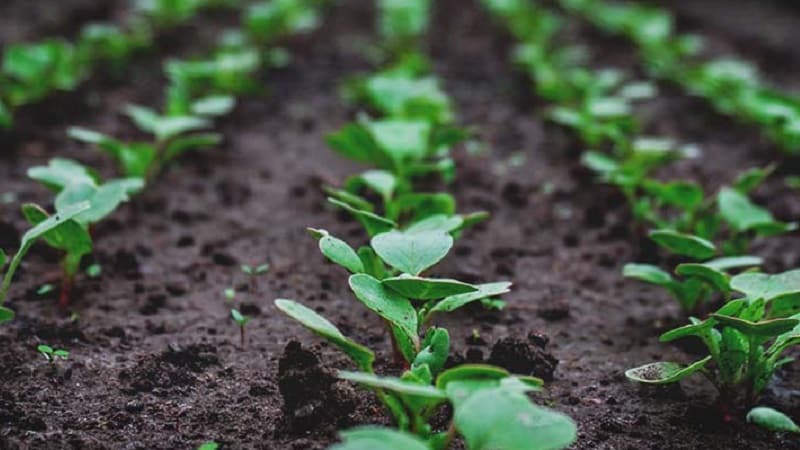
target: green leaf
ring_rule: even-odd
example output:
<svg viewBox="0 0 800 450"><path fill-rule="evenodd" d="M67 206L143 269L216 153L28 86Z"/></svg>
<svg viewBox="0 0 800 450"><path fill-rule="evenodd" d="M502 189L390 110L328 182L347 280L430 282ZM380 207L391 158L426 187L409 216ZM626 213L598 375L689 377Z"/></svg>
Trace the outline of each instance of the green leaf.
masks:
<svg viewBox="0 0 800 450"><path fill-rule="evenodd" d="M406 274L382 280L382 283L391 289L410 299L421 300L427 300L440 299L446 297L470 292L474 292L478 290L475 286L455 280L449 279L438 279L417 277Z"/></svg>
<svg viewBox="0 0 800 450"><path fill-rule="evenodd" d="M476 285L477 291L468 293L450 296L440 301L430 310L429 314L437 312L448 312L453 311L475 301L490 297L498 296L510 292L511 282L494 282Z"/></svg>
<svg viewBox="0 0 800 450"><path fill-rule="evenodd" d="M251 319L251 318L242 314L239 310L235 309L231 309L231 316L234 321L241 327L244 327Z"/></svg>
<svg viewBox="0 0 800 450"><path fill-rule="evenodd" d="M648 264L628 263L623 268L623 275L628 278L632 278L652 284L660 286L671 286L674 282L670 274L656 266Z"/></svg>
<svg viewBox="0 0 800 450"><path fill-rule="evenodd" d="M398 165L408 161L414 161L419 160L427 156L432 129L430 123L423 121L392 119L365 122L364 126L369 130L378 146Z"/></svg>
<svg viewBox="0 0 800 450"><path fill-rule="evenodd" d="M342 240L330 235L325 229L309 229L313 236L319 240L319 246L320 250L328 259L337 264L344 267L352 273L365 273L364 265L355 250Z"/></svg>
<svg viewBox="0 0 800 450"><path fill-rule="evenodd" d="M379 376L371 373L359 372L340 371L337 376L341 379L355 382L370 387L377 389L382 389L406 396L415 397L431 401L435 403L441 402L447 398L444 392L432 386L406 381L400 378Z"/></svg>
<svg viewBox="0 0 800 450"><path fill-rule="evenodd" d="M129 193L141 190L144 186L144 180L137 178L111 181L100 186L85 184L73 184L64 189L55 199L55 206L57 211L62 211L71 205L82 202L88 202L92 207L77 216L74 219L85 226L100 221L116 210L121 203L129 200Z"/></svg>
<svg viewBox="0 0 800 450"><path fill-rule="evenodd" d="M438 389L447 390L450 383L459 381L470 380L486 380L497 381L510 376L509 372L502 368L490 365L476 364L465 364L446 370L439 375L436 380L436 386Z"/></svg>
<svg viewBox="0 0 800 450"><path fill-rule="evenodd" d="M654 241L674 253L700 260L708 259L716 254L716 249L713 243L705 239L693 235L681 233L673 230L665 229L651 231L648 236Z"/></svg>
<svg viewBox="0 0 800 450"><path fill-rule="evenodd" d="M341 432L343 442L332 446L329 450L432 450L426 443L414 435L404 432L386 428L382 428L375 426L368 426L351 429Z"/></svg>
<svg viewBox="0 0 800 450"><path fill-rule="evenodd" d="M352 123L345 126L338 132L330 134L326 137L326 141L329 146L343 156L354 161L366 164L371 164L381 169L390 170L394 170L395 166L392 160L378 145L369 130L360 124L356 123Z"/></svg>
<svg viewBox="0 0 800 450"><path fill-rule="evenodd" d="M195 115L213 117L222 116L226 115L232 111L236 103L234 98L230 96L209 96L194 101L191 106L191 113Z"/></svg>
<svg viewBox="0 0 800 450"><path fill-rule="evenodd" d="M450 339L448 331L443 328L431 328L428 331L421 345L421 349L416 356L412 364L412 368L423 365L427 365L432 375L440 372L444 366L449 355L450 345Z"/></svg>
<svg viewBox="0 0 800 450"><path fill-rule="evenodd" d="M657 198L660 202L677 207L685 211L693 210L702 204L704 197L704 193L701 187L694 182L678 181L663 183L647 179L643 185L646 191Z"/></svg>
<svg viewBox="0 0 800 450"><path fill-rule="evenodd" d="M90 253L92 249L91 237L86 229L73 219L77 218L77 213L69 220L62 221L58 219L59 224L48 229L41 237L52 247L64 251L69 255L78 256ZM43 224L47 224L50 219L55 218L60 219L62 215L66 216L71 214L76 208L81 208L89 203L83 202L67 206L62 210L57 212L53 216L49 216L46 211L34 204L26 204L22 205L22 211L29 223L35 226L31 232Z"/></svg>
<svg viewBox="0 0 800 450"><path fill-rule="evenodd" d="M407 233L413 233L427 231L439 231L449 233L457 230L464 226L464 219L458 215L454 215L436 214L415 222L408 227L405 231Z"/></svg>
<svg viewBox="0 0 800 450"><path fill-rule="evenodd" d="M695 336L702 337L708 333L714 325L714 321L709 320L699 321L676 328L663 333L659 338L660 342L670 342L682 338L690 336Z"/></svg>
<svg viewBox="0 0 800 450"><path fill-rule="evenodd" d="M745 171L738 175L733 185L736 190L742 194L746 194L754 190L774 171L775 167L773 166L768 166L764 168L752 168Z"/></svg>
<svg viewBox="0 0 800 450"><path fill-rule="evenodd" d="M382 260L394 268L411 275L418 275L440 261L446 256L453 244L453 238L449 234L438 231L406 232L395 230L374 236L371 241L371 246Z"/></svg>
<svg viewBox="0 0 800 450"><path fill-rule="evenodd" d="M723 325L731 327L739 331L748 336L756 336L764 338L774 337L793 330L795 326L799 324L800 320L789 318L781 318L759 321L757 322L736 317L718 314L715 313L711 316Z"/></svg>
<svg viewBox="0 0 800 450"><path fill-rule="evenodd" d="M329 197L328 201L332 204L344 209L353 215L365 228L368 234L371 236L389 231L397 227L397 224L393 221L369 211L358 209L342 201Z"/></svg>
<svg viewBox="0 0 800 450"><path fill-rule="evenodd" d="M374 360L374 354L367 348L347 338L329 321L312 310L292 300L284 299L278 299L274 301L277 308L302 324L314 333L335 345L352 359L362 371L371 371Z"/></svg>
<svg viewBox="0 0 800 450"><path fill-rule="evenodd" d="M800 427L789 417L781 412L769 407L756 407L749 411L746 418L749 423L753 423L768 430L776 432L785 432L800 433Z"/></svg>
<svg viewBox="0 0 800 450"><path fill-rule="evenodd" d="M790 270L779 274L745 273L734 276L731 280L731 286L733 290L743 293L748 298L753 300L761 298L768 302L777 297L792 294L800 294L800 269Z"/></svg>
<svg viewBox="0 0 800 450"><path fill-rule="evenodd" d="M156 159L157 151L154 146L148 143L124 143L95 131L77 127L72 127L68 129L68 135L72 138L84 142L93 144L116 159L123 169L125 176L145 178L150 170Z"/></svg>
<svg viewBox="0 0 800 450"><path fill-rule="evenodd" d="M180 156L184 153L190 151L209 149L218 145L222 142L222 135L215 133L198 133L185 136L180 136L172 138L164 150L163 161L168 162Z"/></svg>
<svg viewBox="0 0 800 450"><path fill-rule="evenodd" d="M28 177L40 182L52 190L58 192L67 187L73 184L87 184L93 186L98 184L99 180L96 174L88 168L70 159L62 158L53 158L48 162L48 166L37 166L28 169Z"/></svg>
<svg viewBox="0 0 800 450"><path fill-rule="evenodd" d="M210 126L210 122L203 118L192 116L174 116L164 117L147 108L136 105L127 105L124 110L126 114L130 117L139 128L154 135L159 142L164 142L182 134L192 131L196 131Z"/></svg>
<svg viewBox="0 0 800 450"><path fill-rule="evenodd" d="M359 300L367 307L392 324L397 326L412 342L418 345L418 339L417 335L418 325L417 314L410 301L399 294L384 287L380 281L367 274L356 274L349 277L349 286Z"/></svg>
<svg viewBox="0 0 800 450"><path fill-rule="evenodd" d="M15 315L14 311L6 307L2 306L0 306L0 323L12 320L15 316Z"/></svg>
<svg viewBox="0 0 800 450"><path fill-rule="evenodd" d="M636 368L630 369L625 372L626 377L633 381L648 384L667 384L677 382L686 377L687 377L700 370L712 359L710 355L687 366L682 364L671 362L659 362L647 364Z"/></svg>
<svg viewBox="0 0 800 450"><path fill-rule="evenodd" d="M365 186L380 195L385 199L391 198L398 186L398 181L396 177L388 171L382 170L368 170L357 176L351 177L346 183L347 190L351 192L357 191L361 186Z"/></svg>
<svg viewBox="0 0 800 450"><path fill-rule="evenodd" d="M747 196L733 189L725 187L720 190L717 198L717 202L721 217L737 232L741 232L751 230L755 230L768 235L781 233L793 228L793 226L775 221L772 215L769 211L754 204L750 200Z"/></svg>
<svg viewBox="0 0 800 450"><path fill-rule="evenodd" d="M563 414L534 405L524 393L501 387L480 390L455 407L453 421L470 450L551 450L565 448L575 441L577 433L577 427L569 417Z"/></svg>

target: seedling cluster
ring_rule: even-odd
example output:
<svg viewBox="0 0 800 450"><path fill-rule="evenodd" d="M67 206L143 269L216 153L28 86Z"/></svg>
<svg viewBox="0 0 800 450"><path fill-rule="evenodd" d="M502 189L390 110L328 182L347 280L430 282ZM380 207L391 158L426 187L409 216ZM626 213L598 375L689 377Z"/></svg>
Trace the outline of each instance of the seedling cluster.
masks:
<svg viewBox="0 0 800 450"><path fill-rule="evenodd" d="M695 35L678 33L675 29L672 13L657 7L640 5L612 3L602 0L559 0L559 4L566 10L585 19L605 32L627 38L636 46L642 62L652 76L677 84L691 94L702 97L719 112L756 125L777 145L792 155L800 151L800 98L770 87L761 77L754 65L743 59L730 57L708 60L701 57L703 46L702 39Z"/></svg>
<svg viewBox="0 0 800 450"><path fill-rule="evenodd" d="M184 64L176 61L167 62L168 84L165 95L166 103L162 111L139 105L126 105L122 111L147 138L136 141L126 141L91 130L75 127L69 129L69 137L91 145L115 160L121 177L103 181L95 170L71 159L53 158L47 165L29 168L28 175L54 193L53 205L56 213L51 214L38 205L24 204L21 212L33 227L24 237L4 276L0 299L0 322L13 319L13 311L4 306L10 284L21 260L35 241L41 239L49 246L64 253L62 287L59 303L63 308L68 305L70 291L84 256L92 252L92 226L110 215L122 204L140 192L170 165L184 154L218 146L222 140L222 135L211 131L213 120L232 111L241 85L256 86L258 73L270 66L262 54L273 41L281 37L306 31L316 24L319 4L310 0L286 0L253 5L242 12L241 29L232 31L221 38L215 56L229 50L244 51L257 55L247 70L239 70L235 58L226 57L216 63ZM141 15L161 27L171 27L188 20L203 8L233 6L237 2L213 0L144 0L139 3ZM35 65L26 73L40 71L52 76L51 64L45 61L42 65ZM251 278L265 273L269 266L261 265L247 270ZM0 94L16 92L0 82ZM30 58L37 52L18 50L23 57ZM111 33L109 38L126 39L124 34ZM45 82L31 78L30 83L40 87ZM11 48L4 54L10 59L17 51ZM6 256L2 254L0 267L5 266ZM89 60L96 61L95 55L86 55ZM19 70L25 67L21 62L15 66Z"/></svg>
<svg viewBox="0 0 800 450"><path fill-rule="evenodd" d="M429 275L433 267L448 255L456 240L467 228L487 218L485 213L458 214L454 197L444 192L418 192L419 177L435 175L447 183L456 177L450 149L469 135L455 124L451 102L416 45L429 22L429 2L378 1L382 50L389 62L386 68L349 82L347 97L368 109L368 113L328 137L328 143L337 153L371 168L346 180L343 187L326 187L331 204L346 211L362 225L370 244L355 248L323 229L308 228L325 257L349 272L348 283L354 298L385 322L396 361L406 368L400 377L375 374L375 352L343 335L331 322L297 301L279 298L275 303L278 308L351 357L359 372L340 372L339 377L373 390L394 419L397 429L373 427L358 428L342 432L342 442L331 449L352 450L363 448L410 449L447 449L459 433L470 450L501 448L508 450L566 448L576 437L576 426L566 415L533 404L525 393L539 389L543 381L528 376L516 376L494 366L464 365L444 370L451 342L447 329L430 325L437 314L450 312L475 302L489 300L508 292L512 283L503 281L475 284ZM452 408L451 426L446 430L435 429L430 421L446 404Z"/></svg>
<svg viewBox="0 0 800 450"><path fill-rule="evenodd" d="M582 154L582 163L598 174L601 181L617 187L627 200L638 229L651 228L647 234L662 252L681 262L669 272L651 264L626 264L623 275L662 287L676 299L690 319L690 324L662 334L662 343L691 336L701 339L709 355L689 365L661 361L630 370L625 374L634 381L650 384L670 384L695 373L703 374L718 388L720 408L725 418L741 405L753 405L779 366L791 360L784 353L799 342L800 287L796 271L773 275L757 273L763 259L748 254L755 239L793 232L798 224L777 221L770 211L756 204L750 197L775 167L749 169L711 195L699 183L688 180L661 180L654 177L655 170L682 158L702 156L698 149L658 137L639 135L642 126L635 114L635 104L654 96L656 89L651 81L636 81L617 69L592 70L588 65L588 48L575 44L564 45L559 38L567 19L557 11L525 1L484 0L484 5L519 42L513 57L534 82L537 95L552 103L546 117L571 131L589 149ZM636 5L608 4L601 0L559 0L564 10L580 15L606 31L627 36L637 44L651 76L671 80L704 97L722 111L761 124L785 151L797 151L798 100L763 87L748 64L733 61L692 63L698 42L690 36L673 36L672 17L658 9ZM760 410L752 415L756 423L768 423L775 417ZM781 110L776 104L795 105Z"/></svg>

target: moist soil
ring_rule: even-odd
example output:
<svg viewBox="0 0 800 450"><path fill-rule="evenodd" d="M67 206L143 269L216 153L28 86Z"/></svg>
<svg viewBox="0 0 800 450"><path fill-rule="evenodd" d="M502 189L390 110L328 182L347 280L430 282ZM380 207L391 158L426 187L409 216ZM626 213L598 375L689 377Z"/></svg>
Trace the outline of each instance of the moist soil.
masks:
<svg viewBox="0 0 800 450"><path fill-rule="evenodd" d="M365 241L359 225L328 207L321 186L337 183L360 169L327 150L323 138L359 113L338 97L341 80L374 67L367 56L374 38L373 11L362 1L333 2L321 30L284 43L294 56L290 66L264 75L265 94L245 99L220 127L226 139L220 148L183 160L94 230L96 262L103 266L100 278L78 277L69 312L56 309L56 293L36 294L42 283L59 284L58 255L37 245L23 264L10 298L19 318L0 329L0 448L153 449L193 448L210 439L228 448L323 449L335 441L337 428L390 421L373 396L334 378L336 369L352 368L345 357L275 310L273 298L294 298L316 309L356 340L378 350L380 372L398 374L382 324L349 295L345 273L325 261L304 227L323 227L357 245ZM581 147L568 133L541 119L546 105L507 61L513 43L472 0L436 1L434 25L425 45L464 123L474 127L478 143L456 151L458 178L445 189L457 196L460 211L488 210L492 219L467 233L435 274L473 282L509 280L516 284L503 311L470 308L436 320L451 331L454 348L450 363L487 361L548 379L547 388L536 400L573 416L580 429L575 449L800 449L795 437L766 432L744 423L742 410L726 423L716 410L714 388L697 378L661 390L628 383L622 372L630 367L655 360L691 361L698 358L696 346L659 344L658 334L683 322L677 304L660 291L622 280L620 269L625 262L663 260L632 222L622 198L611 188L600 185L577 162ZM124 102L158 103L165 83L160 70L162 58L199 53L227 23L224 17L206 17L177 42L165 40L162 51L140 57L123 80L94 79L76 92L21 110L15 133L5 136L0 168L1 215L0 247L12 251L25 228L18 202L49 202L49 193L25 177L26 169L56 156L75 158L113 176L114 168L103 155L65 139L66 126L79 125L125 137L138 135L117 111ZM648 132L699 144L703 157L674 164L660 176L698 180L710 190L730 181L742 169L779 161L778 173L755 196L784 221L800 218L800 198L782 184L782 174L796 173L799 161L786 159L753 128L717 115L703 103L666 84L658 97L639 108ZM800 71L776 58L797 51L792 42L774 37L787 27L800 28L800 12L792 3L738 0L727 2L674 2L681 29L705 36L714 55L737 52L753 58L780 87L791 88ZM10 42L75 31L89 1L58 2L54 20L19 22L35 2L14 1L2 6L3 39ZM615 66L640 73L632 47L575 23L570 39L591 43L597 67ZM798 364L782 367L760 402L800 417ZM795 235L757 242L753 252L764 257L768 271L783 271L800 265L800 239ZM735 25L738 16L716 17L739 7L761 11L745 32ZM43 343L72 352L67 360L49 364L34 349ZM232 306L251 316L243 345L228 312ZM252 281L239 271L239 264L271 264L269 273ZM232 303L222 293L230 286L238 291Z"/></svg>

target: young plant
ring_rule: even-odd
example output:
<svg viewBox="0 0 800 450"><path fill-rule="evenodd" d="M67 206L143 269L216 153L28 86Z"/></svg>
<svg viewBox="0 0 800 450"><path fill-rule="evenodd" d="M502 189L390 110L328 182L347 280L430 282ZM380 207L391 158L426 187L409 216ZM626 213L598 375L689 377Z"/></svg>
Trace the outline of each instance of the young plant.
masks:
<svg viewBox="0 0 800 450"><path fill-rule="evenodd" d="M448 370L443 370L449 351L449 335L445 329L431 328L423 341L423 350L418 353L411 366L399 377L376 375L373 370L374 352L344 336L335 326L312 310L290 300L278 299L275 303L278 308L336 346L351 358L359 368L361 372L339 372L340 378L358 383L374 391L394 419L399 430L371 427L354 429L343 433L343 443L333 446L331 450L352 450L366 448L394 450L409 450L416 449L443 450L448 449L458 434L462 436L469 450L488 450L498 448L506 450L528 450L564 448L574 441L576 436L576 425L565 415L533 404L525 393L541 388L542 381L534 377L514 376L500 368L481 365L464 365ZM450 426L444 431L435 430L429 422L446 405L450 405L453 412Z"/></svg>
<svg viewBox="0 0 800 450"><path fill-rule="evenodd" d="M247 34L260 46L273 42L281 36L300 34L316 28L319 23L319 8L320 0L274 0L267 2L258 2L248 7L244 13L243 24Z"/></svg>
<svg viewBox="0 0 800 450"><path fill-rule="evenodd" d="M54 349L53 347L46 345L38 345L37 349L44 357L48 362L53 363L58 359L66 360L69 356L69 351L62 349Z"/></svg>
<svg viewBox="0 0 800 450"><path fill-rule="evenodd" d="M19 248L12 259L3 276L2 285L0 289L0 323L14 319L14 311L4 305L7 299L10 286L14 276L23 258L37 240L44 239L56 242L66 240L70 233L82 228L73 218L90 208L89 203L80 203L72 206L39 222L23 235ZM6 254L0 250L0 268L4 267L7 259Z"/></svg>
<svg viewBox="0 0 800 450"><path fill-rule="evenodd" d="M267 263L256 266L245 264L240 266L240 270L246 275L248 276L250 287L251 292L255 293L257 285L256 284L258 277L265 275L269 270L271 266Z"/></svg>
<svg viewBox="0 0 800 450"><path fill-rule="evenodd" d="M411 365L423 347L419 336L436 313L449 312L480 300L501 295L509 291L511 283L499 282L474 285L451 279L434 278L423 275L426 271L443 259L454 245L451 233L463 226L463 220L457 216L452 217L436 216L413 225L405 230L394 230L378 234L372 238L371 245L355 250L345 242L331 235L326 230L308 229L319 242L319 248L325 257L348 270L352 274L349 278L349 286L356 298L385 321L391 333L396 359Z"/></svg>
<svg viewBox="0 0 800 450"><path fill-rule="evenodd" d="M242 314L239 310L235 309L231 309L231 316L234 322L239 326L240 332L240 345L243 349L245 345L245 327L252 318Z"/></svg>
<svg viewBox="0 0 800 450"><path fill-rule="evenodd" d="M126 143L97 132L77 127L70 128L68 132L71 138L84 142L93 144L117 160L125 177L148 179L156 175L177 158L186 152L202 150L218 145L221 141L221 135L202 131L210 126L210 122L204 118L192 115L178 116L163 116L148 108L129 104L125 112L141 130L153 135L153 141Z"/></svg>
<svg viewBox="0 0 800 450"><path fill-rule="evenodd" d="M123 71L135 53L145 49L151 45L153 37L148 28L139 22L134 22L131 31L124 30L117 25L106 23L92 23L82 27L77 47L78 54L88 63L96 65L102 63L107 64L111 73L117 76L123 75Z"/></svg>
<svg viewBox="0 0 800 450"><path fill-rule="evenodd" d="M379 0L378 5L379 22L378 27L384 48L392 55L402 55L417 47L419 39L428 29L430 17L431 1L427 0L408 1L404 0Z"/></svg>
<svg viewBox="0 0 800 450"><path fill-rule="evenodd" d="M629 370L625 373L631 380L648 384L663 384L674 383L694 373L702 373L718 388L720 410L726 418L734 406L741 402L752 406L760 393L770 381L777 367L792 360L783 355L788 349L800 343L800 269L776 275L749 273L734 276L730 281L731 289L745 295L727 303L705 320L690 318L690 324L664 333L659 340L666 342L691 336L699 338L708 349L709 355L687 366L672 362L657 362Z"/></svg>

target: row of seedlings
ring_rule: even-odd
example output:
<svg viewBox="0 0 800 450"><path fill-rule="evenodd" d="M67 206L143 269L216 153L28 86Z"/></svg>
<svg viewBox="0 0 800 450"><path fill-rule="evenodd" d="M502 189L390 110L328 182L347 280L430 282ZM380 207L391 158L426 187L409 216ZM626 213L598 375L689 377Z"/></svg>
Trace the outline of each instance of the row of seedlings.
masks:
<svg viewBox="0 0 800 450"><path fill-rule="evenodd" d="M634 44L645 67L652 76L675 83L691 94L703 98L719 112L745 122L757 125L776 145L789 154L797 154L800 150L800 98L769 86L752 63L734 56L728 56L714 59L704 58L702 41L698 36L690 34L680 34L675 31L673 14L663 9L644 5L610 3L603 0L559 0L560 5L566 10L586 20L606 33L623 36Z"/></svg>
<svg viewBox="0 0 800 450"><path fill-rule="evenodd" d="M0 322L11 320L15 315L5 304L12 279L24 256L35 242L40 239L53 248L64 253L62 287L59 303L62 308L67 306L73 281L80 268L83 257L92 252L91 227L110 215L123 203L140 192L178 158L187 153L216 147L222 140L222 135L209 131L213 126L213 119L230 113L235 106L235 95L242 94L241 86L257 86L259 73L271 63L275 49L271 46L277 38L307 31L318 22L319 7L316 2L308 0L280 0L255 4L242 13L243 28L227 33L209 60L173 61L167 62L168 82L164 112L137 105L125 105L124 112L141 132L150 137L140 141L125 141L90 130L76 127L69 129L72 138L92 145L115 160L121 177L103 181L95 170L71 159L55 157L47 165L29 168L28 175L53 192L55 213L51 215L43 208L34 204L23 204L22 213L33 227L23 236L20 246L5 272L0 290ZM0 250L0 268L6 265L6 255Z"/></svg>
<svg viewBox="0 0 800 450"><path fill-rule="evenodd" d="M607 151L585 151L582 157L584 164L598 173L604 182L617 186L628 200L634 217L639 222L655 228L648 233L651 240L683 261L673 270L676 276L654 265L629 264L624 267L625 276L663 287L678 301L689 318L690 324L665 333L660 339L665 342L689 336L698 336L708 348L708 356L690 365L667 362L649 364L626 372L627 377L640 383L655 384L673 383L694 373L704 374L719 390L719 405L726 417L733 405L751 406L771 379L776 368L787 362L784 352L800 340L800 270L772 275L755 272L763 260L746 254L755 238L786 233L796 229L796 224L777 221L769 211L753 203L748 196L771 173L771 168L749 170L711 196L706 195L698 183L686 180L660 181L651 177L652 171L686 154L669 141L639 136L639 124L633 114L633 101L652 96L655 90L651 84L628 81L617 71L592 71L583 65L585 50L577 47L560 46L556 38L564 20L560 15L522 0L516 1L484 0L486 7L504 23L521 43L515 53L517 61L535 82L537 94L555 104L547 113L548 118L575 131L586 146ZM709 308L720 303L724 305L702 320L692 316L706 314Z"/></svg>
<svg viewBox="0 0 800 450"><path fill-rule="evenodd" d="M90 23L82 27L74 44L58 37L31 43L21 43L10 45L4 49L0 71L0 129L10 129L13 125L14 113L18 108L38 102L58 91L73 91L93 75L96 70L103 69L116 76L120 77L134 55L154 47L158 35L189 22L203 10L216 9L232 9L238 6L241 0L140 0L135 3L129 20L122 26L106 22Z"/></svg>
<svg viewBox="0 0 800 450"><path fill-rule="evenodd" d="M475 302L497 305L496 297L509 291L511 283L501 281L476 285L429 275L430 270L447 255L454 243L470 226L487 217L484 213L460 215L450 193L416 191L421 176L438 175L447 182L455 176L450 149L467 135L455 125L451 103L424 58L416 50L429 22L430 1L379 0L378 5L382 49L391 62L385 68L349 84L349 96L378 117L364 115L328 137L328 143L337 153L372 168L347 179L343 188L328 188L329 202L351 214L363 226L370 243L357 249L323 229L309 229L323 255L349 272L348 284L355 298L386 323L396 359L406 368L400 376L380 375L375 372L375 352L343 335L331 322L294 300L278 299L275 306L350 357L360 371L341 371L338 377L361 384L374 392L393 418L398 429L367 426L341 432L343 442L332 447L336 450L375 449L398 450L446 450L460 434L468 450L527 450L564 448L576 439L576 426L567 416L533 404L526 393L540 389L543 383L539 378L513 375L501 368L483 365L463 365L444 370L451 344L448 330L430 325L437 314L450 312ZM453 409L449 427L438 430L431 422L446 405Z"/></svg>

